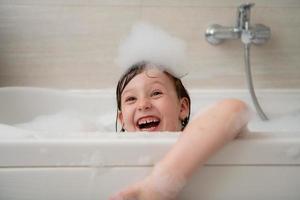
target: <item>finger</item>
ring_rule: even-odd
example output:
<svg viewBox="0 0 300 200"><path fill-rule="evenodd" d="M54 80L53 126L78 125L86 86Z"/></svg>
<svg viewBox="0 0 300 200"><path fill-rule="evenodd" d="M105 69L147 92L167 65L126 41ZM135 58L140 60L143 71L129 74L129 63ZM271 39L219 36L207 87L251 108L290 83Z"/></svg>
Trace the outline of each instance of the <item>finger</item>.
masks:
<svg viewBox="0 0 300 200"><path fill-rule="evenodd" d="M139 200L139 197L140 191L138 187L132 186L134 187L130 187L118 193L110 198L109 200Z"/></svg>

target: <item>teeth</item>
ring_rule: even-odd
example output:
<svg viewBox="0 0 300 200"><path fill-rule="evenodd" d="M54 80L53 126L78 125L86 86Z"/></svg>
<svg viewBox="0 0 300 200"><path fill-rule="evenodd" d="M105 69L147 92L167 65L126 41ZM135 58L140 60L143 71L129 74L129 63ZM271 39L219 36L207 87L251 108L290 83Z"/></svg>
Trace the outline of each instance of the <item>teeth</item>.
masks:
<svg viewBox="0 0 300 200"><path fill-rule="evenodd" d="M142 119L138 121L138 125L141 125L154 122L158 122L159 120L155 118L145 118L143 119Z"/></svg>

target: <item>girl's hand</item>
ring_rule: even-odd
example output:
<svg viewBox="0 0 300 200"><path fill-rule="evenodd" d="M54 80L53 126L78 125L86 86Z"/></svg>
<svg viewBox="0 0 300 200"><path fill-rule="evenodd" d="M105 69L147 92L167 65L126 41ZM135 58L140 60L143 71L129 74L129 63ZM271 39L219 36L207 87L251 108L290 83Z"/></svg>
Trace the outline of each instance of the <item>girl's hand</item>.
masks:
<svg viewBox="0 0 300 200"><path fill-rule="evenodd" d="M128 187L110 198L110 200L174 200L183 188L185 186L186 182L185 178L180 175L181 174L171 173L163 168L157 164L154 168L151 174L141 181Z"/></svg>
<svg viewBox="0 0 300 200"><path fill-rule="evenodd" d="M109 198L109 200L137 200L141 199L141 195L143 192L143 182L139 182L135 184L126 188ZM149 200L152 198L148 198Z"/></svg>
<svg viewBox="0 0 300 200"><path fill-rule="evenodd" d="M128 187L119 192L110 198L109 200L168 200L167 198L163 197L163 195L158 191L153 190L153 186L151 182L150 184L150 179L152 178L147 177L147 178Z"/></svg>

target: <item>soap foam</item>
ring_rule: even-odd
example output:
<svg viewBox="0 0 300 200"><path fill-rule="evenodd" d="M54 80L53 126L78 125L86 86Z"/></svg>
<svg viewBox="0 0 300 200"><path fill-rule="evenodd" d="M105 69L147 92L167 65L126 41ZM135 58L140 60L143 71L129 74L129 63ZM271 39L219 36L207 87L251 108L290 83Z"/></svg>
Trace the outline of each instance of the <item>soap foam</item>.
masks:
<svg viewBox="0 0 300 200"><path fill-rule="evenodd" d="M92 121L92 120L85 116L83 116L78 113L74 111L68 111L67 110L51 115L44 115L38 116L30 122L25 123L15 124L15 126L21 128L29 130L38 131L78 131L76 132L85 131L95 131L97 130L95 125Z"/></svg>
<svg viewBox="0 0 300 200"><path fill-rule="evenodd" d="M116 61L118 65L126 71L130 67L135 64L143 61L151 63L164 68L168 72L178 78L179 78L187 74L187 70L185 69L186 55L186 47L185 43L181 40L175 37L170 35L157 27L144 23L139 23L133 26L131 33L123 42L119 47L119 55Z"/></svg>
<svg viewBox="0 0 300 200"><path fill-rule="evenodd" d="M11 126L3 124L0 124L0 136L1 140L6 140L26 138L37 138L37 134L38 135L36 132L27 130L20 129L16 127Z"/></svg>
<svg viewBox="0 0 300 200"><path fill-rule="evenodd" d="M42 115L38 116L31 121L22 123L14 124L14 127L2 125L0 128L2 129L4 128L9 129L12 134L10 134L10 137L14 137L33 138L57 138L80 137L91 137L97 135L96 133L105 132L113 132L114 122L114 113L109 113L98 116L90 116L71 110L64 110L57 113L46 115Z"/></svg>

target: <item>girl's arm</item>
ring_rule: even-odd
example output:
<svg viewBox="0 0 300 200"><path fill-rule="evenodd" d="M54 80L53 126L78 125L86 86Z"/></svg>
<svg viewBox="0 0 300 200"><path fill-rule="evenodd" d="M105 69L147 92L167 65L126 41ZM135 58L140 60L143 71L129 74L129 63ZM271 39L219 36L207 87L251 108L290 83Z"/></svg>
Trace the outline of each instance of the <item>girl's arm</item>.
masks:
<svg viewBox="0 0 300 200"><path fill-rule="evenodd" d="M169 152L165 156L154 168L151 174L143 180L134 185L129 187L110 199L139 199L143 200L174 199L182 189L187 181L198 168L206 162L211 155L237 136L240 131L246 126L250 116L249 111L245 103L239 100L231 99L223 100L210 107L204 112L194 118L185 129L177 142Z"/></svg>

